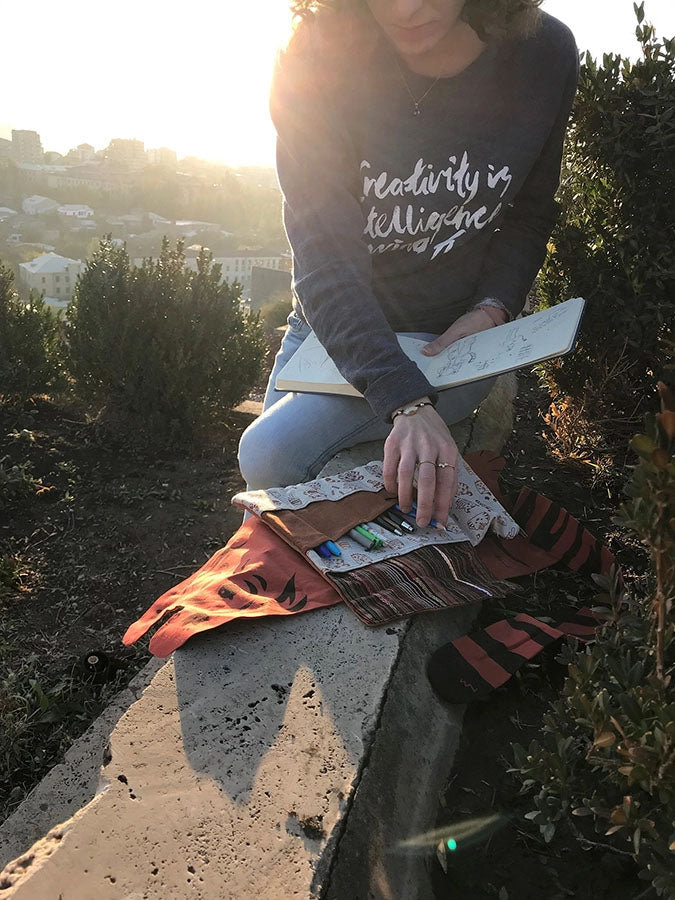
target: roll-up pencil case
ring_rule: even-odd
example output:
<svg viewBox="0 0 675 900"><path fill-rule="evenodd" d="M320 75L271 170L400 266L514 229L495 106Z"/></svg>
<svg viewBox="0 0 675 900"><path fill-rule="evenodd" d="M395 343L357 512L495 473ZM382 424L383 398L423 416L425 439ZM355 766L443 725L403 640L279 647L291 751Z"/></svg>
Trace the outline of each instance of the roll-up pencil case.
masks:
<svg viewBox="0 0 675 900"><path fill-rule="evenodd" d="M346 572L411 552L423 547L462 542L475 546L491 528L502 537L514 537L520 529L483 482L459 458L458 463L458 491L445 527L416 527L414 533L398 536L379 527L371 521L395 504L397 498L385 490L381 462L375 461L342 473L287 487L238 493L231 501L258 516L284 540L302 554L322 573ZM349 530L362 523L368 523L368 528L382 540L382 547L366 550L349 536ZM342 555L323 559L313 550L328 540L336 543Z"/></svg>

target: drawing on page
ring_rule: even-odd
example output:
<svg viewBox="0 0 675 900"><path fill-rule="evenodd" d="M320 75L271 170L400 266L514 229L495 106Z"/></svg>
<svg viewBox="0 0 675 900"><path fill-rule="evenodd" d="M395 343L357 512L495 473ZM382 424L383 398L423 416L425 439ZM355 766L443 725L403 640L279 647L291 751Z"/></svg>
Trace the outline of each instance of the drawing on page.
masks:
<svg viewBox="0 0 675 900"><path fill-rule="evenodd" d="M323 347L320 345L315 348L308 349L302 354L298 356L298 373L303 374L307 372L311 372L317 375L323 372L331 373L334 368L334 364L331 358Z"/></svg>
<svg viewBox="0 0 675 900"><path fill-rule="evenodd" d="M451 378L455 376L463 369L473 363L477 355L474 348L477 336L473 335L462 340L461 344L458 344L448 351L448 357L443 361L439 360L438 366L431 373L434 379L439 379Z"/></svg>
<svg viewBox="0 0 675 900"><path fill-rule="evenodd" d="M532 342L525 335L521 335L521 342L516 351L516 356L519 361L529 359L533 356L534 348Z"/></svg>

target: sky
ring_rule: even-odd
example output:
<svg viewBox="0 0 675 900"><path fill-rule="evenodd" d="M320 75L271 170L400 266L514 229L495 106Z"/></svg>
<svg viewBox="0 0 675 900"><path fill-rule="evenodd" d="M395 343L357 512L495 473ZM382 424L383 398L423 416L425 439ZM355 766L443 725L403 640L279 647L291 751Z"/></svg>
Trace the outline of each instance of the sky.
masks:
<svg viewBox="0 0 675 900"><path fill-rule="evenodd" d="M141 139L147 149L166 145L179 153L235 165L273 165L274 137L267 110L267 96L275 50L288 33L291 21L286 0L191 0L188 4L173 0L119 0L97 4L87 0L33 0L29 3L1 0L4 41L0 61L0 83L4 84L0 106L0 137L11 137L11 127L39 131L44 149L63 153L84 141L101 150L114 137ZM637 57L633 0L544 0L543 9L567 23L576 35L578 46L598 56L611 51ZM655 25L659 36L675 37L675 0L645 0L646 18Z"/></svg>

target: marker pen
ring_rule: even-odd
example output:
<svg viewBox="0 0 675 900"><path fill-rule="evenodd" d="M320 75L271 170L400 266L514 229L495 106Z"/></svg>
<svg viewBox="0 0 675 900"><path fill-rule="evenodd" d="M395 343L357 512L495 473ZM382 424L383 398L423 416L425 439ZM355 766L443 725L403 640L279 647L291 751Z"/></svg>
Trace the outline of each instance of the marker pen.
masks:
<svg viewBox="0 0 675 900"><path fill-rule="evenodd" d="M350 537L366 549L368 550L377 549L378 545L377 539L374 540L367 538L360 532L355 529L351 529L348 533Z"/></svg>
<svg viewBox="0 0 675 900"><path fill-rule="evenodd" d="M324 546L328 549L333 556L338 557L342 556L342 553L339 547L334 542L329 540L329 541L324 542Z"/></svg>

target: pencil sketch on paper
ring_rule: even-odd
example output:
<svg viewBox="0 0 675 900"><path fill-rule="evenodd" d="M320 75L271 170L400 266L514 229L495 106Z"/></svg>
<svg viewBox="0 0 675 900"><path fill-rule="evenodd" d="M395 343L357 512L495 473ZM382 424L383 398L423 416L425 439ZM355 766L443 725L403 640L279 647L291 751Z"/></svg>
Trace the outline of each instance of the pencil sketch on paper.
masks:
<svg viewBox="0 0 675 900"><path fill-rule="evenodd" d="M476 359L475 344L477 336L473 335L463 339L446 351L443 358L438 359L438 364L427 367L427 378L442 380L450 380L466 367L472 365Z"/></svg>
<svg viewBox="0 0 675 900"><path fill-rule="evenodd" d="M313 373L316 377L320 379L322 373L331 374L335 368L335 364L324 348L317 341L315 345L306 349L304 353L298 356L298 372L303 374L309 372Z"/></svg>

